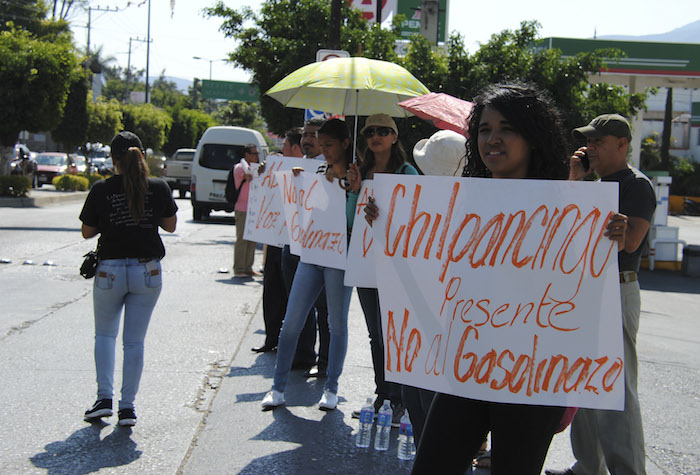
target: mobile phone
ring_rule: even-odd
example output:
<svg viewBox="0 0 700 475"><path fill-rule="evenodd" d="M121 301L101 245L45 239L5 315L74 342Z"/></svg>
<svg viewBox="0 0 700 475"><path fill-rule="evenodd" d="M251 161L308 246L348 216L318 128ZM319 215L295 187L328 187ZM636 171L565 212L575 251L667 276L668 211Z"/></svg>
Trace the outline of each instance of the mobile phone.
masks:
<svg viewBox="0 0 700 475"><path fill-rule="evenodd" d="M586 172L590 167L590 161L588 155L586 151L583 151L583 156L580 157L580 162Z"/></svg>

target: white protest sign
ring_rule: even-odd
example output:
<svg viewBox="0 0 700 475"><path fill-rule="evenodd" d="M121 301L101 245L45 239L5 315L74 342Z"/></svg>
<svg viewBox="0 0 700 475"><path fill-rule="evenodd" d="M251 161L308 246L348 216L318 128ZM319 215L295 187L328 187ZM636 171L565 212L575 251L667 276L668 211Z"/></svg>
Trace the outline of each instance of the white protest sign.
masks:
<svg viewBox="0 0 700 475"><path fill-rule="evenodd" d="M368 179L363 181L355 208L353 229L348 250L348 256L344 279L345 285L351 287L377 288L372 228L365 219L364 208L368 202L368 198L374 194L374 180Z"/></svg>
<svg viewBox="0 0 700 475"><path fill-rule="evenodd" d="M300 167L314 173L325 160L308 159L295 157L267 156L265 164L265 169L263 174L255 177L250 183L250 188L244 234L244 239L254 242L263 243L279 247L289 243L289 239L287 234L282 207L282 194L274 172L290 170L294 167Z"/></svg>
<svg viewBox="0 0 700 475"><path fill-rule="evenodd" d="M281 188L283 209L289 238L290 253L300 256L302 262L340 269L345 269L347 246L346 196L344 190L338 185L338 181L329 182L323 174L304 172L295 177L291 171L273 173Z"/></svg>
<svg viewBox="0 0 700 475"><path fill-rule="evenodd" d="M616 244L603 235L607 222L618 206L617 184L544 180L511 180L393 175L375 176L375 199L381 213L373 228L385 350L385 374L386 380L480 400L509 403L567 406L622 410L624 398L624 374L621 313Z"/></svg>

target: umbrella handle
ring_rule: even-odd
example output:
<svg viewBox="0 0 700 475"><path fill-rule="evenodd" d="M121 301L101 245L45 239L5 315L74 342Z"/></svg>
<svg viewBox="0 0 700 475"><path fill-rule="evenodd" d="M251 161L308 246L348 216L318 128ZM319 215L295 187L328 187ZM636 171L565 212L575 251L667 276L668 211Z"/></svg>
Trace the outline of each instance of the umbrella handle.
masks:
<svg viewBox="0 0 700 475"><path fill-rule="evenodd" d="M344 178L339 178L339 181L338 181L340 188L346 191L350 189L350 184L346 177L342 177Z"/></svg>

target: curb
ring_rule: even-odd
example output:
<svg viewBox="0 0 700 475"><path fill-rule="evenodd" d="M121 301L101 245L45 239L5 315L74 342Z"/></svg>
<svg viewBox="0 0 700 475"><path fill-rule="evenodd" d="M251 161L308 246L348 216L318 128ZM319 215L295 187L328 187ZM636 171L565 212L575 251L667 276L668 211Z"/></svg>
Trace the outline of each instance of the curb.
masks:
<svg viewBox="0 0 700 475"><path fill-rule="evenodd" d="M4 198L0 198L0 207L22 208L33 207L42 207L71 202L84 201L89 191L76 192L72 191L65 192L51 191L43 192L35 193L35 196L31 196L33 192L30 192L30 196L14 198L12 197Z"/></svg>

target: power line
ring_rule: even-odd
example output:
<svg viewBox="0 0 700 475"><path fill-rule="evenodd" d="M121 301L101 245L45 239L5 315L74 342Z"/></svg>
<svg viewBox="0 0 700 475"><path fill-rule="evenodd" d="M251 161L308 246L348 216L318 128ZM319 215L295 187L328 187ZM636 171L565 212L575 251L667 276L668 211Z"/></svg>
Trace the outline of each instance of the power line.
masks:
<svg viewBox="0 0 700 475"><path fill-rule="evenodd" d="M116 8L113 10L108 7L107 8L93 7L88 6L88 11L87 35L87 39L86 52L88 57L90 54L90 45L91 23L91 15L92 11L106 12L110 12L115 13L119 11L119 8Z"/></svg>

